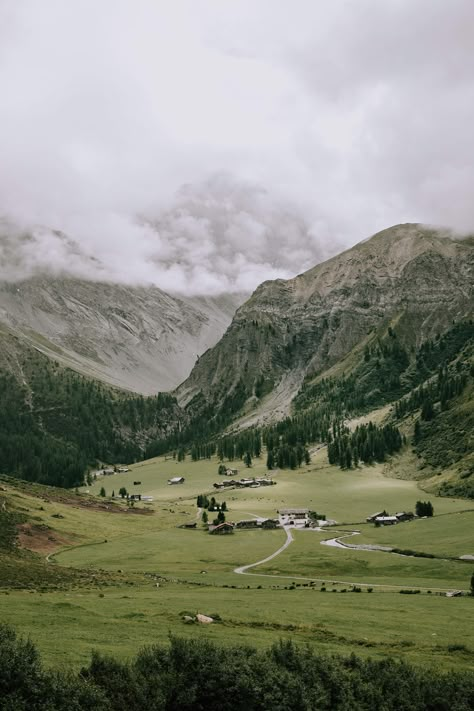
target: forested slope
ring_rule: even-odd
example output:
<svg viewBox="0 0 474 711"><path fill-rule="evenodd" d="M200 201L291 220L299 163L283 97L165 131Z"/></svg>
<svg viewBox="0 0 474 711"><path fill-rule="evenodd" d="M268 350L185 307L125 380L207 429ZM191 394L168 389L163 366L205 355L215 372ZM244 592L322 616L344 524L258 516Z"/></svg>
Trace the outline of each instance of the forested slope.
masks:
<svg viewBox="0 0 474 711"><path fill-rule="evenodd" d="M82 484L86 468L98 462L135 461L143 457L144 449L149 441L163 436L178 423L183 415L173 396L166 394L148 397L132 395L87 378L61 366L40 353L3 335L2 339L8 339L8 348L2 348L4 366L0 373L0 472L28 480L69 487Z"/></svg>

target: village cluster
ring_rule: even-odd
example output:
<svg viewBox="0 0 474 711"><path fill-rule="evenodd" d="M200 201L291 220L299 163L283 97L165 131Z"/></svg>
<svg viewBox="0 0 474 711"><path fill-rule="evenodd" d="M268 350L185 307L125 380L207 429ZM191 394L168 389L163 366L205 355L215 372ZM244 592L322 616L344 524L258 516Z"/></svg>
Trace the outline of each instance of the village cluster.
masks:
<svg viewBox="0 0 474 711"><path fill-rule="evenodd" d="M227 511L225 506L221 509L213 497L212 502L217 505L208 511L214 511L218 512L218 518L208 522L206 512L203 522L209 533L215 535L227 535L242 530L270 530L292 526L296 528L315 528L334 523L336 521L327 521L324 515L317 513L306 508L288 508L277 511L278 517L270 518L255 517L234 522L226 520L222 512ZM237 478L239 470L220 464L218 474L222 476L221 480L213 483L214 490L219 491L247 488L256 488L276 485L276 481L268 476ZM372 523L376 526L394 525L403 522L410 521L424 515L433 516L433 509L430 502L417 502L417 513L403 511L391 515L385 510L370 514L366 519L367 523ZM132 504L137 501L148 503L153 502L153 497L137 493L131 494L123 487L119 492L119 498L126 496L127 500ZM122 466L115 466L97 471L93 478L128 472L129 468ZM186 480L184 476L175 476L167 479L167 484L171 486L184 484ZM197 521L182 524L181 528L192 529L197 529ZM133 481L134 486L141 485L141 481Z"/></svg>
<svg viewBox="0 0 474 711"><path fill-rule="evenodd" d="M269 530L291 526L295 528L315 528L327 524L326 520L318 519L318 514L306 508L287 508L277 511L278 518L269 518L255 517L251 519L245 519L235 522L224 521L216 524L210 522L207 526L209 533L214 535L234 533L235 530L257 530L255 529ZM195 528L197 524L186 524L185 527L190 528Z"/></svg>
<svg viewBox="0 0 474 711"><path fill-rule="evenodd" d="M398 524L398 523L406 521L410 521L415 518L415 514L411 512L400 512L393 515L389 515L386 511L383 511L372 514L365 519L369 523L373 523L377 526L382 526Z"/></svg>

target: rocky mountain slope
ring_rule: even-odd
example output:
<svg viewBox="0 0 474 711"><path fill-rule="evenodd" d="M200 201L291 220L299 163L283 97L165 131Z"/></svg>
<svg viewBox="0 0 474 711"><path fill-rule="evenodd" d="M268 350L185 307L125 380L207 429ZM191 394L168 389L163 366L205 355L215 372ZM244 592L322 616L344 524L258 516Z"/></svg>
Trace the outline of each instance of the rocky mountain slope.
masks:
<svg viewBox="0 0 474 711"><path fill-rule="evenodd" d="M288 412L291 401L304 379L326 371L368 340L382 326L392 324L404 346L412 347L445 330L452 322L472 314L474 307L474 243L472 238L460 240L447 233L416 224L405 224L385 230L339 255L290 280L278 280L263 283L237 312L221 341L202 356L189 377L176 391L181 404L189 403L198 396L213 404L216 411L248 412L247 423L270 416L276 418Z"/></svg>
<svg viewBox="0 0 474 711"><path fill-rule="evenodd" d="M82 373L119 387L145 394L171 390L187 376L198 356L217 342L229 324L233 314L244 297L239 294L216 297L180 297L172 296L155 287L135 287L69 278L59 278L35 276L21 281L0 281L0 327L4 333L3 344L7 335L14 336L60 362Z"/></svg>

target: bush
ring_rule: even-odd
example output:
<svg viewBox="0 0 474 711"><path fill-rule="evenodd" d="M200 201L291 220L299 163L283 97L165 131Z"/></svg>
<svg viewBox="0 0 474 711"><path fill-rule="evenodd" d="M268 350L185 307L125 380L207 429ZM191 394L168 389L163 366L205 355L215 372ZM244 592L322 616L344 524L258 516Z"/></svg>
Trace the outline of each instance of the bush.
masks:
<svg viewBox="0 0 474 711"><path fill-rule="evenodd" d="M436 671L418 668L389 659L379 660L319 655L307 647L298 647L290 641L282 641L270 648L261 650L241 645L220 646L203 639L182 639L172 637L167 645L154 645L143 649L128 663L94 653L89 664L78 674L46 671L33 644L17 638L12 628L0 626L0 708L15 711L139 711L146 709L161 711L259 711L296 708L306 711L317 709L321 711L361 711L374 708L395 708L422 711L429 709L471 709L474 692L474 675L470 672L442 674ZM450 645L452 652L469 652L463 645ZM359 644L373 646L365 640Z"/></svg>
<svg viewBox="0 0 474 711"><path fill-rule="evenodd" d="M422 592L419 590L406 589L402 589L398 592L401 594L419 594Z"/></svg>

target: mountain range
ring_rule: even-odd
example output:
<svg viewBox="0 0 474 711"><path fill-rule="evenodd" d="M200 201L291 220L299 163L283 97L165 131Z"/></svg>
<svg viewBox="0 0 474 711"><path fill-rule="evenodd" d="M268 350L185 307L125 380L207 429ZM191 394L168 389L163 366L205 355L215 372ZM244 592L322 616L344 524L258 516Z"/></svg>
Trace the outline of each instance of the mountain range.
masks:
<svg viewBox="0 0 474 711"><path fill-rule="evenodd" d="M231 430L235 432L255 425L268 426L291 415L318 410L317 419L352 416L406 396L425 383L436 407L444 408L430 382L439 367L449 388L462 376L463 390L450 399L450 411L423 429L425 439L419 446L435 467L444 431L452 433L474 413L472 387L474 341L471 325L451 333L454 324L471 323L474 307L474 239L416 224L394 226L291 279L264 281L242 305L243 296L175 297L155 287L136 287L44 274L0 282L0 392L4 405L0 421L0 439L4 452L1 471L13 471L26 478L69 485L79 483L86 462L141 459L171 448L189 448L193 442L209 442ZM446 464L451 465L472 454L472 443L463 429ZM437 354L426 361L425 346ZM53 443L57 442L57 457L51 461ZM167 396L142 398L166 390ZM413 403L427 397L412 395Z"/></svg>

